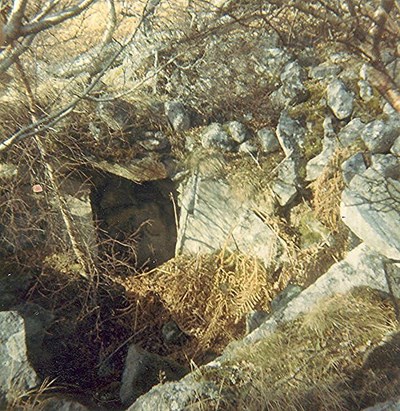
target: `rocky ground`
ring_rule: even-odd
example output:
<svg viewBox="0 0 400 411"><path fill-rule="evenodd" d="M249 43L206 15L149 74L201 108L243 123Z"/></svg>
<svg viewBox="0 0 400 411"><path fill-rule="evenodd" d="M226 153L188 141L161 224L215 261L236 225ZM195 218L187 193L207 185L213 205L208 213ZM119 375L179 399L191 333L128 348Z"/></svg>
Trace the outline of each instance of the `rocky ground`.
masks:
<svg viewBox="0 0 400 411"><path fill-rule="evenodd" d="M400 116L393 101L375 87L373 66L340 38L318 36L310 41L317 25L311 17L289 20L286 8L276 15L282 29L265 23L265 15L248 3L213 2L193 10L174 3L177 10L184 11L173 25L165 4L128 46L108 66L90 97L82 99L72 112L49 129L1 151L0 176L0 364L0 409L15 410L299 410L398 410L399 346L398 338L400 253ZM98 60L79 49L80 60L62 62L38 53L33 73L36 102L45 114L62 106L83 90L99 68ZM9 136L29 123L29 103L17 72L11 72L0 98L1 133ZM400 59L389 30L381 51L384 67L394 84L400 84ZM84 27L83 34L103 12L97 7ZM125 35L130 25L124 20L115 35ZM101 53L114 52L116 44Z"/></svg>

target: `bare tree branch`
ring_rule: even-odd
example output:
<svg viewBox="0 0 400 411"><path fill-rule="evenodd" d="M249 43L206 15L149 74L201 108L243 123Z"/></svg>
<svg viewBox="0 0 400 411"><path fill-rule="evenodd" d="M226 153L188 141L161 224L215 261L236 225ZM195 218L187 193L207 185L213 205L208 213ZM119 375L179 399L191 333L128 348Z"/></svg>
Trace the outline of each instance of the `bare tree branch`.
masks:
<svg viewBox="0 0 400 411"><path fill-rule="evenodd" d="M0 54L0 73L4 72L15 63L18 58L29 49L32 44L33 40L35 39L36 35L32 35L24 38L22 42L14 48L11 44Z"/></svg>
<svg viewBox="0 0 400 411"><path fill-rule="evenodd" d="M79 233L75 225L67 204L64 198L60 192L54 168L50 160L51 157L48 152L46 145L46 139L42 139L38 131L34 138L40 154L42 162L43 162L50 185L54 193L57 206L63 220L71 246L76 258L82 269L81 275L85 278L88 278L95 273L96 267L88 244L80 238ZM28 99L32 123L36 123L38 119L37 105L27 76L21 62L17 59L16 64L17 68L23 82Z"/></svg>
<svg viewBox="0 0 400 411"><path fill-rule="evenodd" d="M376 61L379 61L381 58L381 53L380 46L388 17L389 13L390 13L394 6L394 0L381 0L381 3L379 7L374 16L374 24L369 34L372 36L373 45L372 47L373 55Z"/></svg>
<svg viewBox="0 0 400 411"><path fill-rule="evenodd" d="M60 2L60 0L48 0L47 4L43 6L43 7L39 12L32 20L33 22L38 21L48 15Z"/></svg>
<svg viewBox="0 0 400 411"><path fill-rule="evenodd" d="M56 73L57 76L68 77L81 73L86 72L93 76L101 70L103 63L110 58L118 47L113 41L113 37L117 24L117 20L114 0L105 0L107 7L107 24L100 43L91 49L81 54L78 59L66 66L62 66Z"/></svg>
<svg viewBox="0 0 400 411"><path fill-rule="evenodd" d="M11 43L12 41L20 36L20 32L22 25L22 20L24 16L27 4L27 0L14 0L13 4L8 21L4 28L5 38L7 43Z"/></svg>
<svg viewBox="0 0 400 411"><path fill-rule="evenodd" d="M4 30L5 24L0 14L0 48L4 45L5 41L5 37L6 37Z"/></svg>
<svg viewBox="0 0 400 411"><path fill-rule="evenodd" d="M11 16L9 21L6 25L6 41L9 43L19 38L38 33L60 24L73 17L77 16L87 9L91 5L93 4L95 0L82 0L79 4L75 6L51 15L49 15L43 18L43 13L40 13L40 18L23 25L19 21L19 26L15 24L8 27L16 19ZM18 0L23 1L25 0Z"/></svg>
<svg viewBox="0 0 400 411"><path fill-rule="evenodd" d="M115 31L117 20L115 5L114 0L106 0L108 17L107 21L107 25L103 35L102 42L103 47L111 42Z"/></svg>
<svg viewBox="0 0 400 411"><path fill-rule="evenodd" d="M77 5L52 15L48 15L60 2L60 0L49 0L45 6L41 10L30 22L24 25L22 22L27 4L27 0L16 0L13 5L8 21L2 26L0 23L0 32L4 33L0 36L0 46L4 43L9 45L4 51L0 53L0 72L5 72L9 67L13 65L20 56L29 49L34 39L36 34L61 23L73 17L77 16L89 7L96 0L83 0ZM113 9L113 0L108 0L109 7L109 11L111 15L109 19L114 24L109 24L106 31L108 39L115 27L115 8ZM21 43L17 45L16 40L23 36Z"/></svg>
<svg viewBox="0 0 400 411"><path fill-rule="evenodd" d="M39 131L41 133L50 129L62 119L72 112L75 107L94 89L103 76L125 49L126 49L136 36L144 21L146 15L142 15L134 31L124 45L117 51L113 55L108 61L101 71L93 78L89 85L85 88L81 94L76 97L67 105L32 123L27 126L22 128L1 142L0 143L0 153L8 149L17 142L28 137L36 135Z"/></svg>
<svg viewBox="0 0 400 411"><path fill-rule="evenodd" d="M397 84L393 80L384 70L379 70L375 68L370 66L371 68L368 76L372 84L379 92L390 104L399 114L400 112L400 91Z"/></svg>

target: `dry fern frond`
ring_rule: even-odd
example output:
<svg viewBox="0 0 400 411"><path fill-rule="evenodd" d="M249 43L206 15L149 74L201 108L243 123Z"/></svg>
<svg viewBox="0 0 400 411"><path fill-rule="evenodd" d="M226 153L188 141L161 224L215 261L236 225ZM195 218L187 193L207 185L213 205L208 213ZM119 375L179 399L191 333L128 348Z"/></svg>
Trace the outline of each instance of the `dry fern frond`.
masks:
<svg viewBox="0 0 400 411"><path fill-rule="evenodd" d="M138 281L158 296L166 309L183 330L195 339L197 346L192 348L196 351L203 351L207 348L222 349L233 338L239 338L244 328L240 323L245 314L261 305L267 306L272 297L272 288L273 284L267 272L261 263L252 257L222 251L218 254L193 256L179 256L167 262L139 280L131 280L132 285L127 285L128 289L137 289Z"/></svg>

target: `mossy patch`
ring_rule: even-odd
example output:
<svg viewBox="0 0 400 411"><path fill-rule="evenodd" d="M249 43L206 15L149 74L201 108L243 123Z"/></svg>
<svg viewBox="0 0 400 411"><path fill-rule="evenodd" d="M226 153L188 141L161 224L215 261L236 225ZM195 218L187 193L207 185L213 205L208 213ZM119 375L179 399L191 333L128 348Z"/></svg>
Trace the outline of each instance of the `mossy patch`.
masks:
<svg viewBox="0 0 400 411"><path fill-rule="evenodd" d="M322 143L324 136L324 132L323 123L326 117L326 103L325 99L326 85L322 82L314 80L307 80L305 85L309 93L309 97L308 100L289 109L288 114L293 118L298 120L302 123L306 125L306 131L304 144L302 150L302 155L305 163L320 153L322 149Z"/></svg>
<svg viewBox="0 0 400 411"><path fill-rule="evenodd" d="M365 123L375 120L386 119L386 115L383 111L383 102L381 97L375 89L373 95L370 100L364 101L359 98L355 99L353 114L353 118L359 118Z"/></svg>
<svg viewBox="0 0 400 411"><path fill-rule="evenodd" d="M319 221L317 219L311 207L305 203L302 203L291 209L290 220L291 218L291 224L297 229L299 236L300 247L304 249L313 245L326 243L331 232Z"/></svg>
<svg viewBox="0 0 400 411"><path fill-rule="evenodd" d="M278 164L283 160L284 156L282 152L281 151L257 158L245 154L231 155L226 167L226 176L233 189L236 196L243 201L247 201L251 204L255 205L258 211L270 214L274 209L274 203L272 194L270 188L270 184L276 176Z"/></svg>

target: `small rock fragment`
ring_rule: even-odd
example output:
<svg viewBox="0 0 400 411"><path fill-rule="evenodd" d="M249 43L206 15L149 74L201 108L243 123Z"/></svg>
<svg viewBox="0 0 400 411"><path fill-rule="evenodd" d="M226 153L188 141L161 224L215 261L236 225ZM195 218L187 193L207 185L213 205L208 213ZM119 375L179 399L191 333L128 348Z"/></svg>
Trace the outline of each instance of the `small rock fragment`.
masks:
<svg viewBox="0 0 400 411"><path fill-rule="evenodd" d="M217 123L212 123L205 129L201 137L201 141L202 145L205 149L215 148L224 151L232 151L235 146L235 142L228 134L224 129L221 124Z"/></svg>
<svg viewBox="0 0 400 411"><path fill-rule="evenodd" d="M259 143L260 141L261 148L263 153L267 154L278 151L280 148L280 144L277 138L275 131L269 128L265 127L264 127L257 132L257 136Z"/></svg>
<svg viewBox="0 0 400 411"><path fill-rule="evenodd" d="M164 107L165 109L165 113L172 127L176 131L183 131L189 129L191 125L191 119L189 114L184 106L181 102L175 101L170 101L165 103Z"/></svg>
<svg viewBox="0 0 400 411"><path fill-rule="evenodd" d="M350 92L342 81L338 79L336 79L329 84L327 88L327 104L331 109L336 118L343 120L347 118L352 114L353 108L354 96L352 92Z"/></svg>

